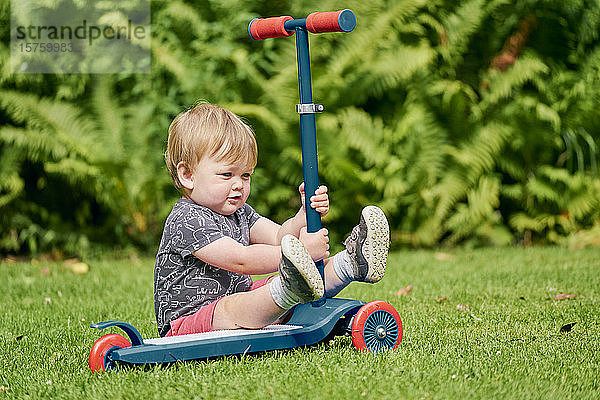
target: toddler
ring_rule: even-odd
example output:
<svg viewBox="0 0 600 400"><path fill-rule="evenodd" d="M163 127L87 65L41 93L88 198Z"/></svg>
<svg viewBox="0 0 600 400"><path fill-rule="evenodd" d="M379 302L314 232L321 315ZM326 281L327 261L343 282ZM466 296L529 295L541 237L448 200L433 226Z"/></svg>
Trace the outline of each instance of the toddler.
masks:
<svg viewBox="0 0 600 400"><path fill-rule="evenodd" d="M345 242L346 250L329 258L328 232L325 228L313 233L307 233L303 183L299 187L302 205L296 215L280 225L258 214L246 201L249 197L251 177L257 162L257 146L252 129L232 112L215 105L201 103L175 117L169 129L168 143L165 157L167 166L175 185L182 194L167 218L156 259L154 275L154 303L160 337L227 329L245 328L256 329L274 323L288 310L297 304L311 302L324 296L333 297L352 281L377 282L384 274L389 244L389 227L385 216L379 208L372 206L363 208L359 222ZM323 216L330 210L326 186L321 186L310 198L310 206ZM315 264L316 260L324 260L324 282ZM250 276L278 272L278 274L253 282Z"/></svg>

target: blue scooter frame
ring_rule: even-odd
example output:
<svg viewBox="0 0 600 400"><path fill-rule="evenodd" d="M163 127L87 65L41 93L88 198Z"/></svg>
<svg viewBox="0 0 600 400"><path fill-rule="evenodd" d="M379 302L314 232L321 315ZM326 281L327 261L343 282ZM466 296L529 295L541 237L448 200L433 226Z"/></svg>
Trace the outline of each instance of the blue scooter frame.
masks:
<svg viewBox="0 0 600 400"><path fill-rule="evenodd" d="M117 326L125 332L129 340L118 334L108 334L96 341L89 356L89 365L92 370L108 370L119 364L159 364L237 354L244 354L313 345L333 335L351 334L354 345L358 348L374 352L397 347L402 337L402 323L396 310L390 305L382 301L365 302L338 298L323 298L315 302L296 306L285 324L272 325L260 330L239 329L144 340L138 330L128 322L110 321L92 324L92 328L103 329ZM300 118L301 141L306 204L310 204L309 198L314 194L319 185L315 113L325 110L321 104L313 104L311 81L308 33L335 32L350 32L355 28L356 18L350 9L334 12L314 13L303 19L294 19L290 17L278 17L252 20L249 25L249 33L255 40L296 35L300 105L296 105ZM319 212L307 206L307 232L315 232L322 228ZM316 265L324 278L324 263L320 260Z"/></svg>
<svg viewBox="0 0 600 400"><path fill-rule="evenodd" d="M130 364L160 364L238 354L249 354L266 351L291 348L316 344L327 337L337 326L341 334L347 325L336 325L341 321L349 323L351 318L365 303L357 300L327 299L320 307L313 307L309 304L295 307L291 318L286 324L272 325L262 330L251 330L243 329L227 331L221 331L144 340L138 330L127 322L109 321L90 325L98 330L116 326L126 332L132 347L111 346L112 351L106 351L102 358L103 369L107 370L119 363ZM89 364L92 368L92 359Z"/></svg>

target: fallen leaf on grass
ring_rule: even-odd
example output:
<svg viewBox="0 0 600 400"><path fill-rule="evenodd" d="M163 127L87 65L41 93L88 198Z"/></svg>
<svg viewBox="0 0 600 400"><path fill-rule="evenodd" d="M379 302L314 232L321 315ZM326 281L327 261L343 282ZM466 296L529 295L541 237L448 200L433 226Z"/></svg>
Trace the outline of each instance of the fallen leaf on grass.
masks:
<svg viewBox="0 0 600 400"><path fill-rule="evenodd" d="M455 258L452 254L441 252L437 252L434 254L434 258L439 261L449 261L454 259Z"/></svg>
<svg viewBox="0 0 600 400"><path fill-rule="evenodd" d="M568 323L570 324L563 325L560 329L559 331L562 332L569 332L571 331L573 327L576 323Z"/></svg>
<svg viewBox="0 0 600 400"><path fill-rule="evenodd" d="M0 385L0 392L4 391L8 391L9 389L9 387L7 386L2 385L1 387Z"/></svg>
<svg viewBox="0 0 600 400"><path fill-rule="evenodd" d="M556 295L552 298L555 300L563 300L577 297L578 296L573 294L567 293L561 293Z"/></svg>
<svg viewBox="0 0 600 400"><path fill-rule="evenodd" d="M79 262L68 265L69 268L74 274L79 275L85 274L89 272L89 267L86 263L80 262Z"/></svg>
<svg viewBox="0 0 600 400"><path fill-rule="evenodd" d="M447 299L447 297L445 296L443 296L438 298L437 297L436 302L440 303L446 301Z"/></svg>
<svg viewBox="0 0 600 400"><path fill-rule="evenodd" d="M42 253L38 258L42 261L50 261L52 262L60 260L64 258L64 254L59 250L54 250L54 251Z"/></svg>
<svg viewBox="0 0 600 400"><path fill-rule="evenodd" d="M412 290L412 284L411 284L406 287L400 289L395 293L397 297L398 296L405 296L409 294Z"/></svg>

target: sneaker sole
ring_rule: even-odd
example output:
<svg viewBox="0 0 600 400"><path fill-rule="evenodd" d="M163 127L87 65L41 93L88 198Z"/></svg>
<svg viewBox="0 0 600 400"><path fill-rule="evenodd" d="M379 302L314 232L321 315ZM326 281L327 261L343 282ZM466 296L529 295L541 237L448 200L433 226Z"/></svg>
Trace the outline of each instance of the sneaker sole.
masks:
<svg viewBox="0 0 600 400"><path fill-rule="evenodd" d="M281 243L283 256L287 258L295 267L309 287L313 294L313 301L320 299L324 294L324 286L322 278L310 255L302 243L295 237L291 235L285 235Z"/></svg>
<svg viewBox="0 0 600 400"><path fill-rule="evenodd" d="M367 234L362 249L362 254L367 262L368 268L367 276L365 277L365 281L373 283L378 282L384 275L386 266L389 247L389 227L387 219L381 209L375 206L368 206L363 209L361 214L365 222L367 229Z"/></svg>

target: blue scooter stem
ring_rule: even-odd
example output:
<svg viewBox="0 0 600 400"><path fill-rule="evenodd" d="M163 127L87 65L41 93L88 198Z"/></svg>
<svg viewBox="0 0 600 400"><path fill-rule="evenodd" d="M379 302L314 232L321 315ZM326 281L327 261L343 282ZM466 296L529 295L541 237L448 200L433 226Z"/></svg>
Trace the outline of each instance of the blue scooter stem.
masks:
<svg viewBox="0 0 600 400"><path fill-rule="evenodd" d="M322 227L320 214L314 208L310 207L310 199L314 194L319 186L315 114L310 113L308 114L300 114L300 125L303 171L303 175L305 187L305 198L307 225L307 231L311 233L319 231ZM307 29L301 26L295 27L296 39L299 88L299 94L300 104L309 104L313 102L312 96L312 92L308 35ZM322 259L315 264L324 281L324 264Z"/></svg>
<svg viewBox="0 0 600 400"><path fill-rule="evenodd" d="M300 114L300 126L303 169L303 174L305 186L305 199L307 219L307 232L316 232L322 228L320 214L310 206L310 198L315 192L319 186L315 114ZM297 26L296 31L297 54L298 66L299 94L300 104L308 104L313 102L312 93L310 63L308 36L306 29Z"/></svg>

